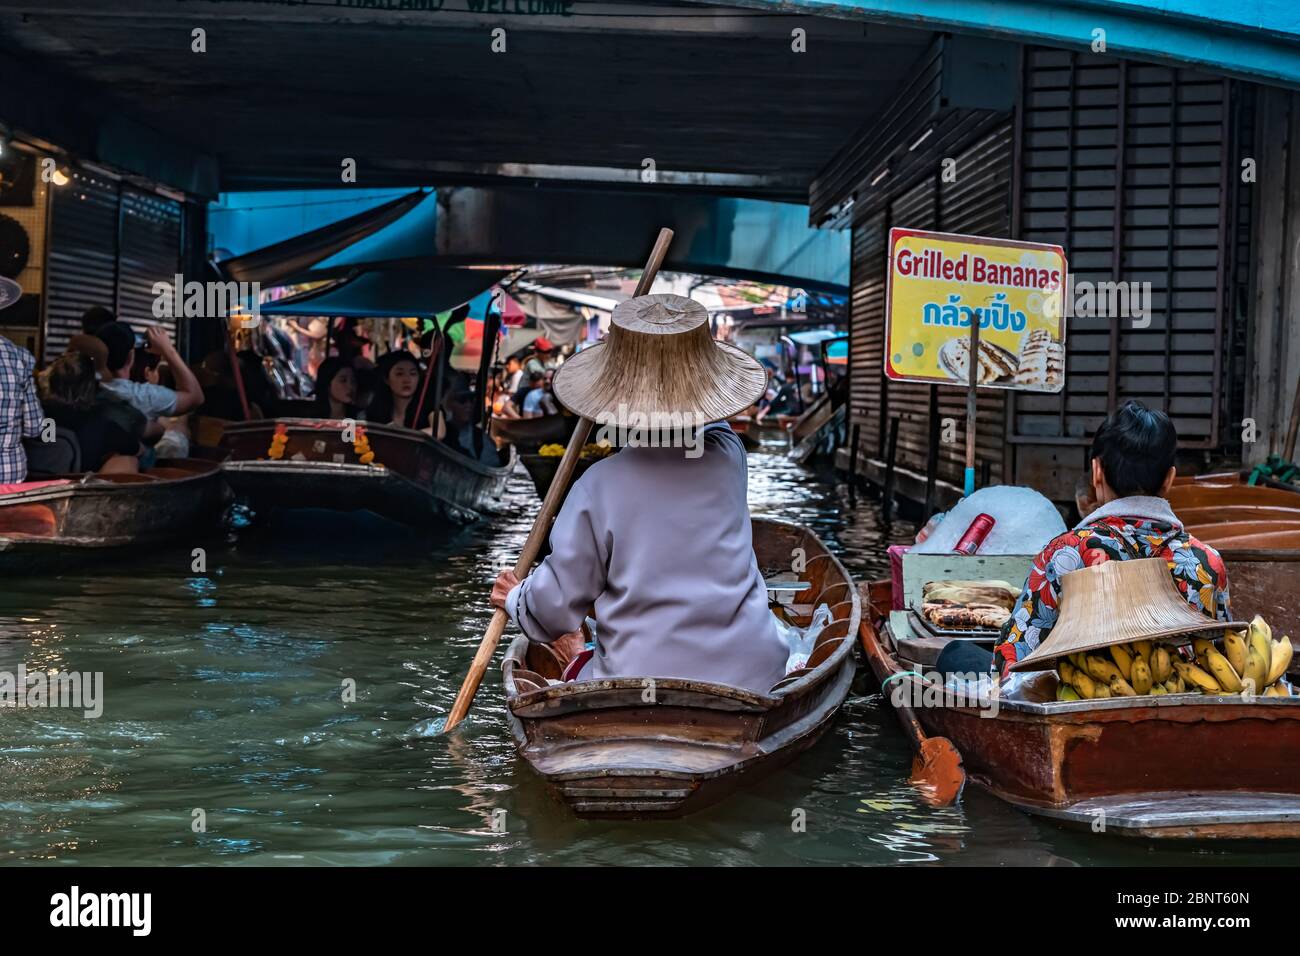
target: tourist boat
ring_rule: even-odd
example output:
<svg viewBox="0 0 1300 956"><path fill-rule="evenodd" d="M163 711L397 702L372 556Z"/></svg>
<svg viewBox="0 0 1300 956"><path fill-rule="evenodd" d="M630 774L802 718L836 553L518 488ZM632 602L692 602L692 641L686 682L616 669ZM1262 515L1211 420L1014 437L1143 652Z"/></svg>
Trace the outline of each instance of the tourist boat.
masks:
<svg viewBox="0 0 1300 956"><path fill-rule="evenodd" d="M810 586L796 594L810 597L807 604L782 605L791 624L807 625L816 605L829 604L833 619L819 637L806 668L793 672L765 693L691 680L663 678L654 680L656 703L646 704L644 678L557 683L565 663L552 646L517 638L506 653L503 669L508 720L521 756L574 812L582 817L669 818L693 812L791 761L818 740L845 699L854 673L853 637L860 618L860 602L849 573L814 534L797 525L756 517L753 522L755 552L764 576L790 570L791 554L801 547L807 563L799 578Z"/></svg>
<svg viewBox="0 0 1300 956"><path fill-rule="evenodd" d="M4 571L45 570L69 560L127 546L155 545L216 526L228 497L219 462L194 459L165 460L146 472L131 474L106 474L92 473L58 476L26 483L27 487L0 496L0 566Z"/></svg>
<svg viewBox="0 0 1300 956"><path fill-rule="evenodd" d="M511 445L502 450L500 465L484 464L421 432L394 426L360 423L375 458L364 464L355 444L345 440L343 421L300 418L281 418L226 424L221 444L230 454L222 469L235 495L251 500L255 510L268 508L315 509L344 512L365 510L404 524L419 527L467 523L476 519L502 492L516 459ZM286 438L278 457L272 457L271 451L277 432Z"/></svg>
<svg viewBox="0 0 1300 956"><path fill-rule="evenodd" d="M544 444L566 444L579 420L577 416L562 413L532 418L505 418L493 416L490 423L490 434L500 444L511 444L521 453L534 452Z"/></svg>
<svg viewBox="0 0 1300 956"><path fill-rule="evenodd" d="M1186 694L1056 702L1053 694L1025 694L1026 699L998 699L995 713L984 700L962 699L953 688L936 688L921 698L928 706L909 706L920 687L918 674L933 662L909 660L902 654L884 617L890 605L891 584L881 581L864 590L860 640L869 664L890 702L908 709L930 736L946 737L960 752L970 781L1023 811L1096 832L1142 838L1225 839L1300 838L1300 776L1293 771L1300 758L1300 697L1274 698ZM1040 688L1053 682L1048 671Z"/></svg>

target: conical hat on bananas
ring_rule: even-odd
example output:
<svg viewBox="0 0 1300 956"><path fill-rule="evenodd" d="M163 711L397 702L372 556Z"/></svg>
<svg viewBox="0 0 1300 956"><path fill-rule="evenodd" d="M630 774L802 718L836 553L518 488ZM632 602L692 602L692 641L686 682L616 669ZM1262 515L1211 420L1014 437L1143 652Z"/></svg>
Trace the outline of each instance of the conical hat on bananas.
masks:
<svg viewBox="0 0 1300 956"><path fill-rule="evenodd" d="M1240 622L1218 622L1197 611L1180 595L1164 558L1109 561L1062 575L1057 622L1039 646L1009 669L1015 671L1042 670L1055 667L1057 659L1073 653L1086 652L1141 640L1157 640L1248 626Z"/></svg>

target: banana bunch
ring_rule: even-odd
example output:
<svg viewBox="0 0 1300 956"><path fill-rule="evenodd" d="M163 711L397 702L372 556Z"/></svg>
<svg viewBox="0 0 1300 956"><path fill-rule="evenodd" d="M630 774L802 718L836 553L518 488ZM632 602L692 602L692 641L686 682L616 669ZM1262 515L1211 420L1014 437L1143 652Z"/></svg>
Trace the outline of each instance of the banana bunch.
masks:
<svg viewBox="0 0 1300 956"><path fill-rule="evenodd" d="M1241 693L1266 696L1291 696L1290 688L1283 679L1292 658L1293 649L1289 638L1284 636L1274 640L1270 626L1257 614L1246 632L1226 631L1220 649L1212 641L1198 638L1192 642L1197 664L1183 664L1189 672L1194 672L1196 685L1206 693Z"/></svg>
<svg viewBox="0 0 1300 956"><path fill-rule="evenodd" d="M1221 651L1212 641L1199 638L1193 641L1196 663L1184 661L1177 650L1145 640L1110 647L1096 652L1072 654L1058 662L1058 700L1071 700L1197 692L1208 694L1258 694L1264 696L1291 696L1290 688L1283 678L1292 658L1292 646L1288 637L1273 640L1268 624L1257 615L1245 634L1227 630Z"/></svg>

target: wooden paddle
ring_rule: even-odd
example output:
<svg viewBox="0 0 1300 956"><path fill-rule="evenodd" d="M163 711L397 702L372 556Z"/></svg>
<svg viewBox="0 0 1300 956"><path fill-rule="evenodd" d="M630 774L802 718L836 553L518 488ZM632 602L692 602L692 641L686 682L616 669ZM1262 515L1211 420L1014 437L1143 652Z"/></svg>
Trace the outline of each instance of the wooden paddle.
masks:
<svg viewBox="0 0 1300 956"><path fill-rule="evenodd" d="M566 495L569 484L592 425L589 419L579 418L540 510L514 568L515 575L522 580L530 571L550 530L552 521ZM503 609L496 609L446 721L444 731L450 731L464 719L473 701L484 674L491 661L508 621L508 616ZM673 230L662 228L634 294L640 296L648 293L673 237Z"/></svg>
<svg viewBox="0 0 1300 956"><path fill-rule="evenodd" d="M909 783L919 789L925 802L933 806L949 806L960 796L966 781L961 754L947 737L928 737L909 706L898 704L894 709L916 750ZM870 602L860 625L860 645L871 660L873 670L879 675L896 673L893 662L886 657L866 616L872 612Z"/></svg>

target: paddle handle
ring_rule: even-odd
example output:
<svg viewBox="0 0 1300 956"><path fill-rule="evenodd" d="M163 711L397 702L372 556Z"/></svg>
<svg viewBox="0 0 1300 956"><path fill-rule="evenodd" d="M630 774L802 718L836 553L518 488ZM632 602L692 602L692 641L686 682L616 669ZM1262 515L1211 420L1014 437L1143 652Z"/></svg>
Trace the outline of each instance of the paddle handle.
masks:
<svg viewBox="0 0 1300 956"><path fill-rule="evenodd" d="M580 418L572 435L534 523L514 568L515 575L521 580L529 573L550 531L551 523L567 493L570 482L593 423L585 418ZM443 732L450 731L462 721L470 709L482 679L491 662L508 621L508 616L503 609L497 609L494 613L448 716ZM672 229L662 228L634 293L637 297L648 293L673 237Z"/></svg>

